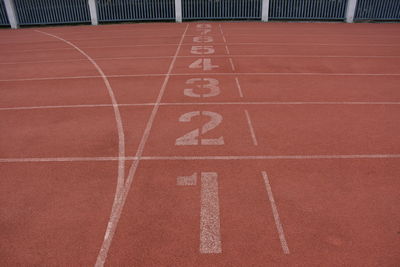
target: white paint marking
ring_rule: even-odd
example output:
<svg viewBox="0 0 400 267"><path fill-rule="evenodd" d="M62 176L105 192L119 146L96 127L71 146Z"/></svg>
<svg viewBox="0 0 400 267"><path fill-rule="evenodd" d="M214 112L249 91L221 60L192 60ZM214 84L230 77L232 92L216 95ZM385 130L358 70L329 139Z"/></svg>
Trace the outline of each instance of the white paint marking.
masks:
<svg viewBox="0 0 400 267"><path fill-rule="evenodd" d="M246 117L247 121L250 131L253 143L256 146L258 146L258 144L255 133L252 123L250 116L247 110L244 110Z"/></svg>
<svg viewBox="0 0 400 267"><path fill-rule="evenodd" d="M212 61L211 58L199 58L189 65L189 68L194 69L201 69L205 71L209 71L215 68L217 68L220 66L216 65L212 65Z"/></svg>
<svg viewBox="0 0 400 267"><path fill-rule="evenodd" d="M222 35L222 36L224 43L227 43L227 41L224 35Z"/></svg>
<svg viewBox="0 0 400 267"><path fill-rule="evenodd" d="M236 71L235 65L234 64L232 58L229 58L230 66L231 64L232 71Z"/></svg>
<svg viewBox="0 0 400 267"><path fill-rule="evenodd" d="M201 201L200 224L200 253L222 253L221 245L219 207L218 186L217 173L213 172L202 172L201 179Z"/></svg>
<svg viewBox="0 0 400 267"><path fill-rule="evenodd" d="M269 72L247 73L234 73L228 72L226 73L172 73L167 75L172 76L183 76L206 75L222 75L226 76L235 75L258 75L262 76L279 75L292 75L327 76L400 76L400 73L312 73L290 72ZM101 78L101 76L92 75L94 76L76 76L54 77L32 78L3 79L0 82L28 81L52 80L75 79L80 79ZM166 72L159 74L142 74L120 75L109 75L106 77L111 78L136 77L148 77L167 76ZM211 58L206 58L204 65L208 66L206 70L219 67L218 65L211 65Z"/></svg>
<svg viewBox="0 0 400 267"><path fill-rule="evenodd" d="M223 36L224 42L222 43L214 43L214 45L221 45L226 43L230 45L240 46L253 45L269 45L292 46L302 46L300 45L307 46L353 46L366 47L370 46L374 47L378 46L385 47L396 47L400 46L400 45L396 44L367 44L363 43L355 44L344 43L342 44L336 43L332 44L328 43L293 43L295 42L287 43L261 42L244 42L246 43L240 42L236 42L228 43ZM147 44L125 45L120 45L98 46L80 46L85 49L116 48L143 47L177 46L179 44L170 44ZM43 49L26 49L22 50L14 49L6 49L12 52L17 50L19 53L24 52L56 51L59 50L74 50L70 48L57 48ZM200 41L193 39L193 43L204 42L213 42L211 41ZM191 43L187 43L182 46L194 45ZM209 37L211 36L199 36L201 37ZM194 36L194 38L200 37L198 36Z"/></svg>
<svg viewBox="0 0 400 267"><path fill-rule="evenodd" d="M136 155L137 159L138 160L134 160L129 170L128 176L126 178L123 190L122 192L117 192L115 197L119 200L113 204L113 206L108 224L105 235L104 240L98 255L95 266L98 267L104 266L105 261L114 235L127 197L134 177L143 153L144 147L146 143L156 115L159 108L159 105L163 96L173 68L175 63L189 25L188 23L181 37L179 44L177 48L173 59L169 67L168 71L161 88L155 104L153 108L146 126L145 130L138 147Z"/></svg>
<svg viewBox="0 0 400 267"><path fill-rule="evenodd" d="M180 186L195 186L197 183L197 173L192 174L194 175L188 176L178 176L177 179L177 185Z"/></svg>
<svg viewBox="0 0 400 267"><path fill-rule="evenodd" d="M186 84L191 84L189 85L195 84L199 82L208 82L205 84L198 84L195 86L199 89L204 88L210 89L208 93L199 94L195 92L194 88L185 88L184 91L184 95L197 98L204 97L204 98L216 96L220 94L219 82L217 79L211 78L193 78L186 81Z"/></svg>
<svg viewBox="0 0 400 267"><path fill-rule="evenodd" d="M195 102L171 103L166 102L158 104L161 106L172 106L211 105L400 105L400 102ZM112 107L112 104L93 104L81 105L71 105L49 106L15 107L8 107L0 108L0 111L25 110L57 109L70 108L91 108L108 107ZM119 107L130 106L154 106L156 103L135 103L131 104L118 104Z"/></svg>
<svg viewBox="0 0 400 267"><path fill-rule="evenodd" d="M219 28L225 44L225 48L228 55L231 56L226 40L224 34L224 32L223 32L221 24L219 24ZM232 70L232 71L236 71L235 64L234 66L233 60L230 56L229 59L229 60Z"/></svg>
<svg viewBox="0 0 400 267"><path fill-rule="evenodd" d="M307 160L330 159L395 159L400 158L400 154L350 154L348 155L280 155L272 156L268 155L248 156L144 156L140 157L140 160L154 160L158 161L171 160L242 160ZM52 162L97 161L116 161L121 159L118 157L56 157L52 158L0 158L0 163L12 163L35 162ZM138 157L125 157L124 160L138 160Z"/></svg>
<svg viewBox="0 0 400 267"><path fill-rule="evenodd" d="M281 57L285 58L289 57L298 58L390 58L400 58L400 55L375 56L365 55L356 56L352 55L296 55L290 54L286 55L276 54L247 54L231 55L228 46L224 46L227 52L227 55L213 55L214 51L209 48L204 48L207 50L203 53L199 48L195 48L192 54L208 54L208 56L213 58L234 57L243 57L247 58L258 57ZM26 64L49 63L75 62L85 61L87 59L66 59L62 60L48 60L26 61L0 62L0 65ZM125 60L146 59L169 59L174 57L172 56L136 56L130 57L93 57L97 61ZM181 55L177 58L189 58L196 57L195 55Z"/></svg>
<svg viewBox="0 0 400 267"><path fill-rule="evenodd" d="M125 157L122 159L118 157L58 157L52 158L0 158L0 163L13 163L34 162L75 162L96 161L108 161L133 160L137 158L133 157Z"/></svg>
<svg viewBox="0 0 400 267"><path fill-rule="evenodd" d="M191 122L193 117L200 116L200 114L203 116L207 116L211 119L201 127L201 132L199 128L198 128L189 132L182 136L177 138L174 145L180 146L197 145L201 144L202 145L224 145L224 139L222 135L218 138L208 139L202 138L198 138L202 135L210 131L218 126L222 122L223 118L220 114L214 112L206 111L193 111L181 115L178 122Z"/></svg>
<svg viewBox="0 0 400 267"><path fill-rule="evenodd" d="M271 186L266 172L262 170L262 174L265 184L272 210L275 222L279 236L280 242L284 253L286 254L290 254L290 253L285 236L283 228L279 215L275 200L274 199Z"/></svg>
<svg viewBox="0 0 400 267"><path fill-rule="evenodd" d="M204 46L192 46L191 50L191 54L198 55L207 55L214 54L215 52L215 50L213 46L206 46L202 45Z"/></svg>
<svg viewBox="0 0 400 267"><path fill-rule="evenodd" d="M225 45L225 50L226 48L227 55L231 56L229 49L227 45Z"/></svg>
<svg viewBox="0 0 400 267"><path fill-rule="evenodd" d="M243 94L239 81L238 77L235 77L236 84L238 89L239 95L242 99L244 97Z"/></svg>
<svg viewBox="0 0 400 267"><path fill-rule="evenodd" d="M193 42L196 43L206 43L213 42L213 38L210 36L195 36L197 37L193 37Z"/></svg>
<svg viewBox="0 0 400 267"><path fill-rule="evenodd" d="M142 157L141 160L302 160L325 159L381 159L396 158L400 158L400 154L350 154L346 155L274 155L276 156L268 155L244 156L160 156Z"/></svg>
<svg viewBox="0 0 400 267"><path fill-rule="evenodd" d="M113 90L110 84L108 79L101 68L94 59L93 59L81 49L77 46L69 41L57 36L43 31L35 30L35 31L57 39L69 45L75 49L90 61L91 63L96 69L100 75L107 89L107 91L111 100L115 118L117 128L118 138L118 166L117 183L115 196L114 200L113 209L118 200L118 196L123 189L124 178L125 174L125 139L123 126L121 117L117 101Z"/></svg>
<svg viewBox="0 0 400 267"><path fill-rule="evenodd" d="M113 105L111 104L84 104L80 105L79 104L75 105L69 105L49 106L42 106L22 107L10 107L0 108L0 111L15 110L26 110L45 109L53 109L72 108L89 108L108 107L113 107ZM116 105L119 107L124 106L151 106L155 104L153 103L142 103L138 104L120 104Z"/></svg>

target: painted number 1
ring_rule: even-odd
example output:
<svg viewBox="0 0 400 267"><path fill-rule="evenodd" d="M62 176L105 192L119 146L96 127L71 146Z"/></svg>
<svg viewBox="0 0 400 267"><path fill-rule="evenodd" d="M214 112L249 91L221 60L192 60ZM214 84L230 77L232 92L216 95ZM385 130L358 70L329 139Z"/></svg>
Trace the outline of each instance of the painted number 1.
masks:
<svg viewBox="0 0 400 267"><path fill-rule="evenodd" d="M218 174L215 172L201 172L201 197L200 202L201 206L200 217L200 248L199 246L200 253L216 254L217 253L222 253L220 231L220 214L219 207L218 184ZM197 183L197 173L190 176L183 176L177 177L177 186L195 186Z"/></svg>

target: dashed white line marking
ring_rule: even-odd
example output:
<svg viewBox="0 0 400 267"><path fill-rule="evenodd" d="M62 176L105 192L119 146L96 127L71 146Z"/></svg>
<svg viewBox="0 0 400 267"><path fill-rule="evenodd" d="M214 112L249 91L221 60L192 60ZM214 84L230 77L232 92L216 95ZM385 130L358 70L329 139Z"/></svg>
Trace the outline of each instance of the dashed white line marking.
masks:
<svg viewBox="0 0 400 267"><path fill-rule="evenodd" d="M201 179L201 200L200 223L200 253L221 253L222 251L221 245L219 207L218 186L217 173L213 172L202 172Z"/></svg>
<svg viewBox="0 0 400 267"><path fill-rule="evenodd" d="M253 143L256 146L258 146L257 138L256 137L252 122L248 111L246 110L244 110L246 117L247 121L250 131Z"/></svg>
<svg viewBox="0 0 400 267"><path fill-rule="evenodd" d="M232 70L233 71L235 72L236 70L233 60L231 57L229 49L227 44L226 41L223 30L222 31L222 27L220 23L219 25L219 28L225 44L225 48L228 56L229 56L229 60Z"/></svg>
<svg viewBox="0 0 400 267"><path fill-rule="evenodd" d="M235 77L236 84L238 89L239 95L242 99L244 96L243 97L243 92L240 84L239 81L238 77Z"/></svg>
<svg viewBox="0 0 400 267"><path fill-rule="evenodd" d="M267 173L264 171L262 171L262 175L264 180L268 196L271 206L275 222L279 236L280 241L282 249L285 254L290 254L290 253L285 236L282 224L279 215L276 203L273 196L272 190Z"/></svg>

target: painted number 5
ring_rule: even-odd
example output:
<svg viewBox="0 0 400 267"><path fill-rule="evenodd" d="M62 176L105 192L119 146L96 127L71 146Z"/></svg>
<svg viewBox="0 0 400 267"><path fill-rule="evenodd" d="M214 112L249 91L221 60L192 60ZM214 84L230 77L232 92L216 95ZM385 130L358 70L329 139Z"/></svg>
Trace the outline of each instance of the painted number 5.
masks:
<svg viewBox="0 0 400 267"><path fill-rule="evenodd" d="M224 140L223 136L214 139L210 139L200 138L200 134L202 135L210 131L218 126L222 122L223 118L220 114L214 112L206 111L195 111L189 112L184 114L180 116L179 121L182 122L191 122L192 118L197 116L201 116L201 115L210 117L210 121L203 125L201 129L196 129L176 139L175 145L179 146L198 145L224 145Z"/></svg>
<svg viewBox="0 0 400 267"><path fill-rule="evenodd" d="M214 54L215 52L215 50L213 46L192 46L191 51L192 54L196 54L197 55L202 54L206 55L207 54Z"/></svg>

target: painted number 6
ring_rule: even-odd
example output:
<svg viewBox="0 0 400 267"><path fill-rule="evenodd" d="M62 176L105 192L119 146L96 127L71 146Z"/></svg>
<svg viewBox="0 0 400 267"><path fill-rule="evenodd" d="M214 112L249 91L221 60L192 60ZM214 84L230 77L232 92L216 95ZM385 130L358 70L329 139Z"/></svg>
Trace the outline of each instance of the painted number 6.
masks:
<svg viewBox="0 0 400 267"><path fill-rule="evenodd" d="M215 128L222 122L223 118L220 114L214 112L206 111L194 111L190 112L184 114L180 116L179 121L182 122L191 122L192 118L201 115L210 117L210 121L203 125L201 129L196 129L176 139L175 145L180 146L197 145L201 144L202 145L224 145L224 140L223 136L213 139L205 139L199 138L200 134L204 134Z"/></svg>

